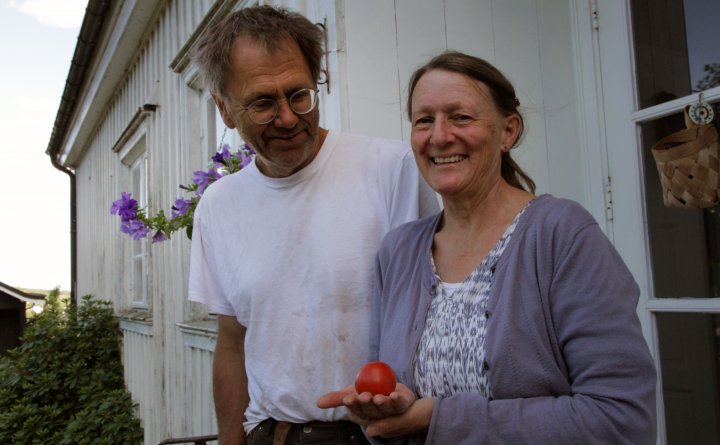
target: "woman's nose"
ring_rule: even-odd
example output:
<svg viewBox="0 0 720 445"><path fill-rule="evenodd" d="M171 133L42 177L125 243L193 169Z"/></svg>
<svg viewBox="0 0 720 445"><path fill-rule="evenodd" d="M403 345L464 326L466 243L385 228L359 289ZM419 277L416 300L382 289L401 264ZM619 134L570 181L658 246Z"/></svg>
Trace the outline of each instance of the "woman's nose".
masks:
<svg viewBox="0 0 720 445"><path fill-rule="evenodd" d="M441 147L452 141L452 136L451 129L447 120L442 118L437 118L433 123L431 130L431 136L430 141L433 145Z"/></svg>

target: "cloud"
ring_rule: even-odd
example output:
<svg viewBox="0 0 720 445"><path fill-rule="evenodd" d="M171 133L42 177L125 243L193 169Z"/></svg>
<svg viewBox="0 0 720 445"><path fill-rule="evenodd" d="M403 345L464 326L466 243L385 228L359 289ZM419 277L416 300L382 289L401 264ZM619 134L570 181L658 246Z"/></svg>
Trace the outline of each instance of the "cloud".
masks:
<svg viewBox="0 0 720 445"><path fill-rule="evenodd" d="M42 24L55 27L71 29L80 27L84 16L84 12L87 5L87 0L10 0L9 5L25 14L32 16Z"/></svg>

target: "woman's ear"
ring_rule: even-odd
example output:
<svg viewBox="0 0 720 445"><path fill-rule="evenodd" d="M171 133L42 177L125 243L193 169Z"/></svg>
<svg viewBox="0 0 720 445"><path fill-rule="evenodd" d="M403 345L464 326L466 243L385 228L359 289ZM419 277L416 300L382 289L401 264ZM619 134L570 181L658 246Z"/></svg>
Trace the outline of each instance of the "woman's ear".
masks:
<svg viewBox="0 0 720 445"><path fill-rule="evenodd" d="M236 128L235 122L231 115L228 111L224 100L214 93L211 93L213 100L218 108L223 121L225 125L228 129L232 129Z"/></svg>
<svg viewBox="0 0 720 445"><path fill-rule="evenodd" d="M503 151L506 152L510 150L515 144L520 136L522 129L522 121L519 115L515 114L511 114L505 118L505 125L503 129L502 137L503 145Z"/></svg>

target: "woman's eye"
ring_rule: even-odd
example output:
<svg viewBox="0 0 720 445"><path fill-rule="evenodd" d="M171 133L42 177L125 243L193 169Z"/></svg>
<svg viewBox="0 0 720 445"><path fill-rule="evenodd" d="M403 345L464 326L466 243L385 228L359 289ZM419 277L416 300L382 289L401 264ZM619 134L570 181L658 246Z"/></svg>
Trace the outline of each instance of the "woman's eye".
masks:
<svg viewBox="0 0 720 445"><path fill-rule="evenodd" d="M454 120L457 122L464 123L472 121L472 116L460 114L458 115L453 116L453 120Z"/></svg>
<svg viewBox="0 0 720 445"><path fill-rule="evenodd" d="M413 124L415 127L419 127L428 126L432 123L432 120L428 117L421 117L416 119L415 119Z"/></svg>

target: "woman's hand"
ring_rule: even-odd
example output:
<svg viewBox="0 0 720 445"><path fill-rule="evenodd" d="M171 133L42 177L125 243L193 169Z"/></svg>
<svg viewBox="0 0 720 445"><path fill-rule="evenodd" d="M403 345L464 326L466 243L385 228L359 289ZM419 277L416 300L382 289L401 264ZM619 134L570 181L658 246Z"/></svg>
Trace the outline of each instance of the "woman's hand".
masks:
<svg viewBox="0 0 720 445"><path fill-rule="evenodd" d="M367 426L366 431L369 436L380 436L386 438L395 437L428 431L434 405L434 399L430 398L417 399L414 393L405 385L398 383L394 391L388 396L378 394L374 396L368 392L358 394L353 384L338 391L326 393L317 400L317 406L323 409L343 406L347 407L350 420L360 425Z"/></svg>
<svg viewBox="0 0 720 445"><path fill-rule="evenodd" d="M422 398L417 400L402 414L370 421L366 426L366 432L368 436L380 436L384 438L389 438L427 432L429 428L431 418L434 405L434 398Z"/></svg>
<svg viewBox="0 0 720 445"><path fill-rule="evenodd" d="M368 425L370 421L398 415L408 410L416 399L414 393L405 385L398 383L394 391L388 396L379 394L373 395L369 392L357 393L353 385L323 395L317 401L317 406L323 409L344 406L348 409L350 420L361 425Z"/></svg>

